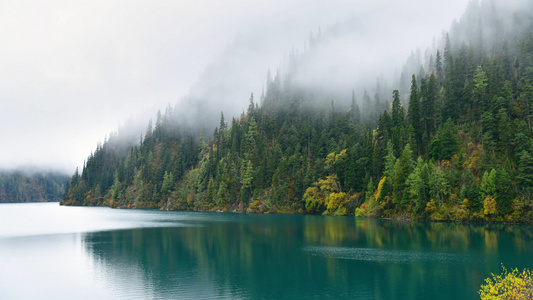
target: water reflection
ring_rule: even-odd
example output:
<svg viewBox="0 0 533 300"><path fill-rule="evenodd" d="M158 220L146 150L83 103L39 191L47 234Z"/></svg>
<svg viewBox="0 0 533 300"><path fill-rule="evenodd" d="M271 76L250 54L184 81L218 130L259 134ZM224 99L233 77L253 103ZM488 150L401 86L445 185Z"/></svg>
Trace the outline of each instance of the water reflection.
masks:
<svg viewBox="0 0 533 300"><path fill-rule="evenodd" d="M300 299L345 298L368 299L424 299L477 298L476 292L485 277L498 271L502 262L509 267L532 267L533 262L530 257L533 249L531 228L526 226L482 225L463 225L440 223L408 223L389 220L361 219L312 216L175 213L185 217L181 227L143 228L86 233L83 238L84 249L105 280L126 298L157 298ZM138 279L130 283L127 278L132 275Z"/></svg>

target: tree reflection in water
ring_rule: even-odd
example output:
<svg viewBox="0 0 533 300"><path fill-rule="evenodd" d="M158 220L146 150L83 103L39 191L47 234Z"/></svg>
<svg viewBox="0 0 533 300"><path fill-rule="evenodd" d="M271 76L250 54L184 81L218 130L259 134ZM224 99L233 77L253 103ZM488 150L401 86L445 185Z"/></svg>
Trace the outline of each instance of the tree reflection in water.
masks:
<svg viewBox="0 0 533 300"><path fill-rule="evenodd" d="M257 298L266 299L323 298L392 299L425 299L474 298L481 283L492 272L499 272L501 262L510 267L532 267L528 253L533 253L532 230L529 226L401 222L392 220L365 219L300 215L256 215L193 213L187 212L189 219L183 227L144 228L127 230L116 230L86 234L84 240L85 249L101 267L103 279L124 290L139 289L151 298ZM143 287L125 287L122 278L133 274L140 274Z"/></svg>

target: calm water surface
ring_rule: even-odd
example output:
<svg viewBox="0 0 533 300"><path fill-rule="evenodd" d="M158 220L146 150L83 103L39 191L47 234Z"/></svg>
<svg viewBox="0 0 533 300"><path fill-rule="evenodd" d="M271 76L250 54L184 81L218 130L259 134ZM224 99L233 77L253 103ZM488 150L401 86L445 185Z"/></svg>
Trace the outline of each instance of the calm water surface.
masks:
<svg viewBox="0 0 533 300"><path fill-rule="evenodd" d="M40 204L0 204L0 299L326 299L478 299L477 291L484 278L501 271L501 266L533 269L533 227L512 225L464 225L433 223L407 223L385 220L293 215L256 215L157 211L151 210L121 210L87 207L61 207L56 203Z"/></svg>

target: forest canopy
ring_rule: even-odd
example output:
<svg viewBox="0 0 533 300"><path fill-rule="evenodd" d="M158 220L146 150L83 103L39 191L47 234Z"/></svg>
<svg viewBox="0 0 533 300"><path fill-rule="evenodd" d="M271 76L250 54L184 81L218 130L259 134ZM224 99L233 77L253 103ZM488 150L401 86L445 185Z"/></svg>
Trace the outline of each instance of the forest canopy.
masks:
<svg viewBox="0 0 533 300"><path fill-rule="evenodd" d="M155 125L150 124L137 145L124 148L112 136L89 157L81 172L77 170L66 187L62 205L104 205L114 207L265 213L304 213L447 221L532 222L531 193L533 189L533 126L532 122L533 76L533 27L531 10L495 13L486 0L478 6L471 6L460 21L455 23L449 33L443 34L440 45L428 50L425 59L409 59L396 83L391 88L380 82L370 91L345 91L343 99L330 98L325 92L303 88L295 81L301 59L297 56L291 57L291 71L267 77L265 93L258 99L251 94L246 112L228 121L221 112L219 125L210 136L211 129L190 127L179 120L171 107L157 115Z"/></svg>
<svg viewBox="0 0 533 300"><path fill-rule="evenodd" d="M12 171L2 171L0 174L0 203L31 202L50 202L59 201L63 198L66 183L69 179L67 175L51 172L34 172Z"/></svg>

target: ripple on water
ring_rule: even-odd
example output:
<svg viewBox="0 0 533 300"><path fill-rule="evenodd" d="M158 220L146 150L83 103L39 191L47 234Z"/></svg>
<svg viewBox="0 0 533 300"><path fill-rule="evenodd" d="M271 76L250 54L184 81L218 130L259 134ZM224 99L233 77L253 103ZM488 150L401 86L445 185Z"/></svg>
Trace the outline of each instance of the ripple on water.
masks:
<svg viewBox="0 0 533 300"><path fill-rule="evenodd" d="M330 258L350 260L365 261L388 263L405 264L425 262L439 263L473 263L478 262L482 259L477 256L469 254L459 253L437 252L393 249L367 248L338 247L328 246L307 246L302 249L314 256L320 256Z"/></svg>

